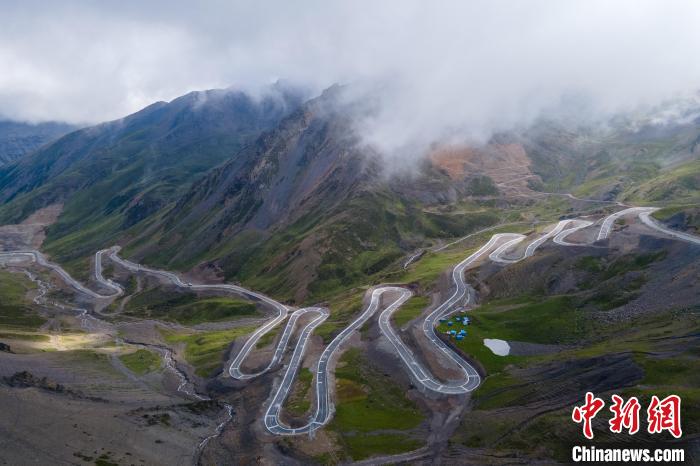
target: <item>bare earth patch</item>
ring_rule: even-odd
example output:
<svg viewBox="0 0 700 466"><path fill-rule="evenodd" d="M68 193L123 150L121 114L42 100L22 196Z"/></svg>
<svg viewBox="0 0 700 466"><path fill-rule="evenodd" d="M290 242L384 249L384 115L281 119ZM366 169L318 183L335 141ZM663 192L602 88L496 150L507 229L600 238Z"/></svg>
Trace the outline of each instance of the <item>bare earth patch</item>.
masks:
<svg viewBox="0 0 700 466"><path fill-rule="evenodd" d="M56 222L63 208L63 204L56 203L38 210L28 217L21 224L0 226L0 250L39 249L45 239L45 228Z"/></svg>

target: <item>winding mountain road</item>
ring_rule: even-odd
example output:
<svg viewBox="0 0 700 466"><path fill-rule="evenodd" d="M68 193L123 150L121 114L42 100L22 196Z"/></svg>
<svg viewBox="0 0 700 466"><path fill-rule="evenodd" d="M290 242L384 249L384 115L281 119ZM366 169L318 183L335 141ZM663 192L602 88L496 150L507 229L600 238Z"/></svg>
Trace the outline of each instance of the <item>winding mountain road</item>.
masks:
<svg viewBox="0 0 700 466"><path fill-rule="evenodd" d="M102 250L95 254L94 278L100 283L114 292L109 295L103 295L87 288L77 281L58 265L48 261L43 254L38 251L20 251L0 252L0 259L15 258L28 259L57 273L61 279L78 291L96 299L110 299L123 294L123 288L118 284L104 277L102 273L102 255L109 250ZM37 304L54 306L62 310L70 310L75 312L82 328L89 332L93 331L101 325L110 327L110 324L90 314L87 309L67 306L55 301L48 301L47 296L49 286L28 270L24 270L29 279L37 284L39 292L32 301ZM179 379L178 392L201 401L212 399L196 392L193 388L189 388L190 382L186 376L177 366L172 356L172 351L168 348L155 345L136 342L126 342L116 335L115 340L116 345L126 344L134 347L154 350L163 356L164 365L169 370ZM230 404L223 402L226 413L225 419L219 423L213 433L204 438L195 448L195 458L198 458L207 443L220 435L226 425L233 417L233 408Z"/></svg>
<svg viewBox="0 0 700 466"><path fill-rule="evenodd" d="M597 236L597 240L602 240L608 238L610 234L615 221L624 216L632 214L636 214L639 216L645 213L650 213L659 209L651 207L631 207L612 214L605 218ZM652 226L653 229L660 229Z"/></svg>
<svg viewBox="0 0 700 466"><path fill-rule="evenodd" d="M566 238L571 235L594 224L595 223L587 220L575 219L570 222L571 226L569 228L565 229L560 232L553 238L553 242L562 246L579 246L583 244L567 242Z"/></svg>
<svg viewBox="0 0 700 466"><path fill-rule="evenodd" d="M301 330L285 372L267 407L263 420L267 430L276 435L294 435L312 432L328 422L333 412L329 375L333 360L346 340L378 311L384 297L389 301L379 316L379 326L382 333L393 346L413 380L427 389L445 395L465 394L477 388L481 381L478 371L460 356L438 336L436 330L438 321L452 314L465 305L473 302L473 291L464 278L465 270L485 257L496 263L511 264L532 256L540 246L550 239L556 244L563 246L579 246L583 244L567 242L566 238L573 233L592 227L597 223L581 219L567 219L559 222L553 228L530 243L520 258L505 257L512 248L527 238L523 235L512 233L497 233L475 252L455 266L452 271L453 293L422 321L423 335L433 344L435 354L452 362L462 373L461 380L439 381L403 342L391 324L391 315L413 295L409 289L398 286L378 286L371 291L369 303L360 315L336 336L321 354L315 369L315 388L316 408L306 425L294 428L285 425L280 419L281 411L303 359L308 341L314 330L328 318L329 310L319 307L308 307L293 311L280 337L270 363L263 369L254 373L245 373L241 367L260 338L288 318L291 308L267 296L233 284L194 284L185 282L175 273L149 268L118 257L118 246L96 252L94 276L96 281L113 292L107 295L90 290L75 280L61 267L50 262L39 251L22 251L0 252L0 258L27 258L54 271L67 283L78 291L96 299L112 299L124 293L121 286L102 275L102 259L105 254L115 263L134 273L143 273L161 277L178 287L194 290L231 292L254 301L263 301L277 311L276 315L253 333L233 359L227 372L233 379L246 380L262 375L281 362L292 335L303 316L309 315L313 317ZM614 213L603 219L596 241L608 238L617 219L630 215L637 215L644 224L657 232L681 240L700 245L700 238L664 227L649 216L656 208L650 207L630 207Z"/></svg>
<svg viewBox="0 0 700 466"><path fill-rule="evenodd" d="M667 228L649 216L657 209L650 209L639 213L639 217L644 224L649 227L676 239L700 245L700 238L696 236L682 232L677 231Z"/></svg>
<svg viewBox="0 0 700 466"><path fill-rule="evenodd" d="M34 250L29 250L25 251L10 251L0 252L0 258L26 258L34 262L43 267L50 269L59 275L63 281L81 293L96 299L110 299L118 296L123 293L123 289L117 284L110 280L106 280L102 277L100 272L98 277L96 277L98 282L112 290L112 294L104 295L89 289L76 280L66 271L60 265L50 262L41 252ZM101 271L101 251L95 255L96 265L99 265Z"/></svg>

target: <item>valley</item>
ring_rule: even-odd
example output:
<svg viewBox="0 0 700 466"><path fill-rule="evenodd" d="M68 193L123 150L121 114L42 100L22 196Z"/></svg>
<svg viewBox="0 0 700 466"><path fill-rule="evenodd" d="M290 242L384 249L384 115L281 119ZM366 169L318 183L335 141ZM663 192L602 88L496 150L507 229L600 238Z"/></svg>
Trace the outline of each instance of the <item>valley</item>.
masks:
<svg viewBox="0 0 700 466"><path fill-rule="evenodd" d="M134 350L127 349L121 364L112 363L132 380L141 383L143 375L161 372L163 388L168 392L166 379L174 377L179 383L170 396L180 396L198 403L210 397L199 393L198 381L209 379L211 372L200 372L193 356L188 356L189 346L200 341L174 337L191 331L178 324L132 317L120 323L118 315L110 315L106 322L102 317L107 302L123 296L127 276L135 275L140 283L153 280L161 286L179 288L185 291L235 295L277 313L276 317L252 326L249 318L226 325L233 329L222 343L217 357L230 361L214 374L218 385L214 398L228 419L215 424L214 432L202 438L192 452L196 461L207 449L207 445L220 442L219 436L236 423L236 403L220 391L226 386L244 388L238 384L277 370L289 349L291 355L270 399L261 401L259 410L248 407L249 412L259 412L261 416L249 422L263 424L269 433L283 436L313 433L333 421L334 413L341 416L343 403L337 377L338 354L347 351L345 340L356 340L358 330L373 322L399 358L401 368L420 393L434 392L442 396L466 395L479 388L485 375L488 388L504 369L497 356L488 356L489 350L444 339L444 321L464 306L473 306L478 294L467 278L476 270L485 267L485 258L495 263L514 264L534 256L539 247L551 240L563 249L594 247L589 245L607 241L618 221L628 218L637 219L631 224L647 228L639 234L660 236L698 244L698 237L666 228L649 217L654 208L623 208L603 217L591 216L586 219L567 219L549 227L524 246L526 235L499 232L451 270L453 283L444 288L451 296L422 318L422 336L410 335L408 347L391 322L392 316L413 294L410 288L391 286L374 286L367 292L364 310L324 348L310 343L315 329L329 317L329 310L318 307L302 308L291 313L290 307L262 294L229 284L203 284L183 280L179 275L146 267L121 258L117 247L96 252L93 260L95 269L90 275L100 291L96 292L74 279L60 267L47 261L41 253L32 250L0 253L0 260L12 270L31 270L39 275L47 270L74 293L93 301L96 313L72 312L82 321L80 327L87 333L82 342L77 338L70 347L67 339L54 348L60 351L94 351L96 339L101 346L112 337L122 348L144 348L135 351L158 356L144 367L142 362L129 360ZM285 403L291 391L297 391L299 369L304 364L311 364L311 386L306 390L312 417L303 425L282 420ZM415 459L437 453L437 442L444 442L449 435L460 435L461 429L453 422L451 434L445 432L441 440L434 439L411 455ZM262 345L275 349L270 358L259 352L259 342L277 326L282 326L289 314L289 319L281 333ZM431 258L422 256L407 268L419 268ZM14 333L15 338L38 338L42 333ZM9 334L10 348L25 349ZM401 441L397 438L391 442L405 443L408 450L420 444ZM105 277L104 267L107 262L113 279ZM187 341L183 360L180 346L179 341ZM203 337L217 332L197 330ZM224 356L223 350L231 346L230 356ZM506 356L507 360L519 360L519 356ZM246 362L249 358L257 361L254 366ZM459 376L456 368L461 368L465 375ZM208 382L204 391L212 393ZM479 316L474 331L480 328ZM184 371L177 367L184 363ZM190 372L194 363L195 373Z"/></svg>
<svg viewBox="0 0 700 466"><path fill-rule="evenodd" d="M0 466L245 466L445 465L486 466L594 464L700 464L700 61L700 3L690 0L579 0L283 2L206 1L35 2L2 2L0 25Z"/></svg>
<svg viewBox="0 0 700 466"><path fill-rule="evenodd" d="M582 390L650 394L652 389L680 392L691 413L699 406L689 374L696 363L699 240L698 215L697 124L685 122L660 130L654 127L575 128L545 120L526 130L494 135L488 142L471 146L441 144L403 170L396 170L356 135L346 87L334 86L308 101L294 88L275 85L266 99L220 90L192 93L168 103L157 103L119 121L77 131L0 168L0 283L9 301L0 314L0 398L20 397L18 414L59 403L43 424L0 425L13 444L37 436L45 424L63 433L36 440L32 460L90 464L265 464L420 463L502 464L568 461L562 446L577 439L564 415ZM7 453L9 462L28 459L21 449ZM696 432L696 419L688 413L685 432ZM695 436L688 433L687 454L695 454ZM541 428L552 436L533 443ZM113 428L101 427L104 418L115 419ZM663 380L658 373L683 374Z"/></svg>

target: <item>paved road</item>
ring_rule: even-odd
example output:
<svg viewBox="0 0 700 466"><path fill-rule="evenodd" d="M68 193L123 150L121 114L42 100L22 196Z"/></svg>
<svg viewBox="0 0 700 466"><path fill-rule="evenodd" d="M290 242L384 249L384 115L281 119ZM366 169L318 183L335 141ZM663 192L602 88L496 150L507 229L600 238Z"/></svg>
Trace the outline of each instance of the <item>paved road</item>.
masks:
<svg viewBox="0 0 700 466"><path fill-rule="evenodd" d="M96 253L94 257L94 273L93 275L96 281L100 283L104 286L114 291L114 293L109 297L113 297L122 294L124 290L119 284L115 282L110 279L106 279L103 275L102 257L106 250L101 250Z"/></svg>
<svg viewBox="0 0 700 466"><path fill-rule="evenodd" d="M87 288L75 279L59 265L48 261L41 252L33 250L28 250L24 251L18 251L0 252L0 258L6 257L9 258L26 258L32 261L57 273L62 279L66 283L81 293L96 299L106 299L115 297L119 295L123 292L122 288L117 284L109 280L101 279L101 272L97 278L99 282L108 288L112 290L112 293L104 295ZM101 254L98 258L96 254L96 261L101 261Z"/></svg>
<svg viewBox="0 0 700 466"><path fill-rule="evenodd" d="M503 257L511 248L525 239L525 236L521 235L515 236L512 240L507 242L491 253L489 257L492 261L505 264L515 263L532 256L539 247L549 239L560 235L566 226L575 220L567 219L561 221L551 230L530 243L526 248L522 256L515 259L511 259Z"/></svg>
<svg viewBox="0 0 700 466"><path fill-rule="evenodd" d="M516 244L524 240L525 236L514 233L500 233L492 236L489 241L478 250L458 264L452 271L454 291L450 297L423 320L423 333L436 348L436 352L450 360L461 369L463 376L461 380L453 381L440 381L416 359L413 353L397 335L391 324L391 316L396 309L411 296L410 291L402 288L390 288L399 294L400 298L382 312L379 321L380 329L393 345L415 382L430 390L444 394L462 394L472 391L480 385L480 377L476 369L456 353L437 335L436 330L439 320L447 317L471 301L473 294L471 289L464 279L464 271L491 250L489 258L497 262L510 263L515 261L500 258L502 254ZM560 233L569 220L559 222L555 228L532 243L528 246L521 260L534 254L535 250L548 239Z"/></svg>
<svg viewBox="0 0 700 466"><path fill-rule="evenodd" d="M280 435L293 435L312 432L328 422L333 412L329 383L329 368L333 358L346 340L378 311L383 294L392 295L390 302L380 315L379 323L382 333L392 344L414 380L428 389L443 394L462 394L474 390L481 382L476 370L440 339L436 333L437 322L453 313L472 299L473 292L464 279L464 271L488 253L492 261L508 264L522 260L533 255L539 246L552 237L558 245L573 246L578 244L565 241L566 237L577 231L594 226L593 222L580 219L562 220L551 230L529 244L521 258L509 259L503 257L509 249L525 239L523 235L512 233L501 233L493 235L486 244L454 267L452 274L454 293L424 319L422 328L425 335L435 347L435 353L453 361L463 372L462 380L442 382L435 378L418 360L398 336L390 323L392 314L412 295L410 290L395 286L381 286L372 290L369 304L351 324L340 332L324 350L316 366L316 409L306 426L292 428L281 423L280 412L292 386L302 360L309 338L315 329L326 320L329 314L328 309L317 307L298 309L291 314L269 365L258 373L246 374L241 369L242 363L262 336L286 319L291 309L269 297L233 284L194 284L185 282L176 274L139 265L118 256L119 246L96 252L94 276L99 283L112 290L113 294L105 295L92 291L75 280L59 266L50 262L38 251L0 252L0 258L28 258L54 271L75 289L96 299L113 298L123 293L123 289L116 283L102 275L102 260L105 253L116 263L133 272L140 272L162 277L179 287L195 290L215 290L235 293L255 301L263 301L278 311L278 315L263 325L248 338L228 369L232 377L243 380L259 376L280 362L299 318L309 313L316 316L302 328L283 377L264 416L265 427L271 432ZM700 238L664 227L648 216L656 209L648 207L632 207L612 214L604 219L597 235L598 240L608 238L616 219L636 213L644 224L660 233L695 244L700 244Z"/></svg>
<svg viewBox="0 0 700 466"><path fill-rule="evenodd" d="M316 367L316 409L309 422L304 426L293 429L282 425L279 421L279 413L284 400L287 396L295 377L300 359L296 360L294 364L290 363L284 377L283 381L265 415L265 425L270 432L282 435L290 435L308 433L317 429L325 424L330 420L333 410L333 406L330 394L329 379L329 367L333 358L346 340L359 328L376 313L379 307L382 295L387 292L397 290L393 287L380 287L374 289L371 294L370 302L361 315L357 318L338 334L324 350ZM303 347L306 343L310 331L305 338L300 338L295 349L295 355L301 344L299 359L303 353ZM391 306L399 307L396 300Z"/></svg>
<svg viewBox="0 0 700 466"><path fill-rule="evenodd" d="M422 328L424 334L436 348L436 353L454 362L462 370L463 378L457 381L440 381L435 377L417 360L412 352L397 335L391 324L391 315L411 296L411 292L403 288L393 287L382 288L399 294L399 299L386 308L380 316L379 325L382 332L392 344L415 382L430 390L444 394L464 394L477 388L480 383L480 377L476 369L461 357L437 336L436 329L439 320L452 314L472 299L471 289L464 279L464 271L496 246L509 243L516 239L522 240L521 235L508 233L500 233L492 236L490 240L478 250L455 266L452 272L452 279L454 286L454 291L450 297L424 319Z"/></svg>
<svg viewBox="0 0 700 466"><path fill-rule="evenodd" d="M279 362L286 348L297 321L302 315L310 310L307 308L300 309L292 313L286 325L270 362L265 368L255 373L243 373L241 369L242 362L246 359L253 347L260 337L269 330L261 326L262 331L256 339L255 334L247 340L244 346L234 359L229 368L229 374L234 378L241 380L247 380L261 375L269 370ZM272 319L273 324L270 328L277 324L277 319Z"/></svg>
<svg viewBox="0 0 700 466"><path fill-rule="evenodd" d="M330 416L330 406L328 392L327 372L317 373L316 382L317 404L317 408L315 413L306 425L298 428L292 428L283 424L280 419L280 413L285 400L288 396L301 364L309 337L316 328L328 318L329 312L324 308L306 308L298 311L293 315L311 313L316 314L315 318L305 325L301 332L298 340L281 382L270 403L264 416L265 427L271 432L280 435L292 435L310 432L323 425Z"/></svg>
<svg viewBox="0 0 700 466"><path fill-rule="evenodd" d="M610 215L604 220L602 225L597 236L597 240L602 240L608 238L614 225L615 221L624 216L628 215L635 214L639 215L646 212L652 212L658 209L651 207L632 207L617 212Z"/></svg>
<svg viewBox="0 0 700 466"><path fill-rule="evenodd" d="M268 304L286 316L289 309L288 307L263 294L249 290L240 286L231 284L193 284L188 282L184 282L177 274L170 272L151 268L120 258L118 255L120 248L116 246L96 253L96 256L102 253L109 253L109 258L123 267L133 272L140 272L162 277L170 281L176 286L195 290L216 290L232 292L247 298L253 301L262 301Z"/></svg>
<svg viewBox="0 0 700 466"><path fill-rule="evenodd" d="M537 249L549 239L553 237L554 243L563 246L575 246L588 245L588 243L572 243L565 240L571 234L594 225L595 223L587 220L579 219L567 219L561 221L551 230L529 244L521 257L513 259L503 257L513 247L525 239L522 235L516 236L490 254L489 258L495 262L507 264L515 263L532 256ZM651 207L630 207L611 214L603 219L601 226L596 237L596 241L607 239L610 235L615 222L622 217L636 214L644 224L655 230L678 239L693 243L700 244L700 238L681 232L671 230L661 225L649 216L658 208Z"/></svg>
<svg viewBox="0 0 700 466"><path fill-rule="evenodd" d="M399 293L400 297L382 312L379 321L380 329L393 345L414 380L428 389L445 394L457 394L469 392L477 387L480 381L477 371L450 348L436 335L437 322L453 313L460 303L468 304L471 297L469 286L464 280L464 270L495 247L489 256L490 260L498 263L509 264L518 262L534 255L535 251L551 237L556 244L564 246L579 246L579 244L565 241L566 237L580 230L595 225L591 221L579 219L567 219L561 221L552 229L529 244L522 256L516 259L507 259L502 256L517 244L525 240L525 236L513 233L496 234L483 246L453 269L452 277L455 288L454 294L423 321L424 334L440 351L461 368L464 375L462 381L441 382L434 377L430 373L415 357L412 352L397 335L390 322L392 313L411 296L411 291L402 288L390 287L383 288ZM680 232L676 232L658 224L648 216L656 209L643 207L644 208L628 208L612 214L605 218L597 235L597 239L604 239L609 236L615 221L623 216L635 214L649 227L679 239L700 245L700 238Z"/></svg>
<svg viewBox="0 0 700 466"><path fill-rule="evenodd" d="M656 209L648 210L640 213L639 217L644 224L651 228L676 239L700 245L700 238L696 236L682 232L676 231L668 228L661 224L650 216Z"/></svg>
<svg viewBox="0 0 700 466"><path fill-rule="evenodd" d="M421 249L422 250L419 250L415 253L410 256L404 263L403 268L405 270L407 269L409 265L418 259L423 255L425 251Z"/></svg>
<svg viewBox="0 0 700 466"><path fill-rule="evenodd" d="M566 238L572 234L578 231L589 227L595 224L593 222L585 220L577 219L571 222L570 227L562 231L555 236L553 240L554 243L564 246L578 246L581 244L568 242L567 243Z"/></svg>
<svg viewBox="0 0 700 466"><path fill-rule="evenodd" d="M284 376L265 415L265 424L270 432L281 435L291 435L309 432L315 430L327 422L330 417L332 408L329 396L327 366L328 362L341 343L358 327L364 323L374 312L366 310L360 317L336 337L326 349L319 360L316 380L317 394L317 408L316 413L307 425L299 428L291 428L282 424L279 418L280 411L284 401L288 396L303 358L308 339L312 333L329 315L328 309L317 307L298 309L292 313L285 327L269 364L263 369L255 373L243 373L241 366L261 337L283 321L289 313L288 307L265 295L232 284L208 285L186 283L176 274L146 267L121 258L117 255L119 250L115 247L99 252L109 252L111 259L129 270L159 276L168 280L177 286L193 290L213 290L228 291L265 302L278 310L278 315L254 332L247 340L230 365L229 374L234 378L241 380L252 379L268 371L281 360L299 318L308 313L316 314L315 318L303 327Z"/></svg>
<svg viewBox="0 0 700 466"><path fill-rule="evenodd" d="M238 295L254 301L263 301L278 312L276 316L255 331L246 341L243 347L235 357L229 369L229 374L234 378L242 380L251 379L264 373L278 363L286 346L298 316L291 319L286 327L279 345L269 365L259 372L250 374L244 373L241 369L241 365L262 336L285 320L290 310L287 306L267 296L233 284L195 284L183 281L178 275L171 272L154 269L120 258L118 254L120 248L115 246L106 250L100 251L96 254L96 265L97 263L97 254L109 253L110 259L133 272L145 273L167 279L176 286L192 290L231 292Z"/></svg>

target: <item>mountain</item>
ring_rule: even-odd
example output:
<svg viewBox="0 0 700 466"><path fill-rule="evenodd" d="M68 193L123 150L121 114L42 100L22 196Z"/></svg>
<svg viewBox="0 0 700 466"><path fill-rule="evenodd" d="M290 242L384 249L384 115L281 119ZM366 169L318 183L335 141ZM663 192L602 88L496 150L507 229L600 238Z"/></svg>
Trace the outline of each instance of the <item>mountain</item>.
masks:
<svg viewBox="0 0 700 466"><path fill-rule="evenodd" d="M411 353L441 380L455 374L424 335L425 318L437 309L453 311L455 265L486 245L494 233L521 233L524 239L507 255L513 263L495 263L486 252L465 271L471 320L461 340L445 334L460 321L440 323L437 332L479 371L480 381L468 403L427 393L392 350L375 314L344 345L330 380L336 407L332 421L318 431L326 452L302 435L277 440L253 426L270 396L267 389L290 365L276 364L258 383L246 384L224 376L241 338L259 328L259 305L215 295L211 288L164 286L142 271L133 273L105 258L103 276L123 284L125 293L92 316L103 321L97 333L65 351L50 351L58 331L91 331L82 319L66 319L66 307L36 306L34 285L24 274L0 272L4 311L0 313L5 351L13 351L4 385L40 387L19 407L43 413L62 393L91 404L89 421L99 428L106 415L121 422L105 430L91 429L108 440L134 430L133 425L161 426L143 445L167 438L168 425L196 425L186 450L202 454L202 462L253 462L264 450L284 462L339 462L372 458L378 462L391 453L417 451L425 462L483 464L485 456L499 464L569 462L571 445L581 440L580 426L570 421L573 406L580 404L585 391L638 396L644 407L653 395L679 394L688 412L698 412L698 369L700 249L692 242L678 241L628 217L615 220L609 238L596 241L603 218L622 208L616 202L664 207L652 214L657 222L696 234L700 229L700 120L618 119L599 126L544 120L522 131L497 134L484 144L436 143L422 160L388 159L365 144L355 119L367 107L347 101L344 87L334 86L309 101L283 92L258 100L230 90L193 93L168 103L157 103L125 119L74 132L0 170L0 223L26 223L0 227L0 249L22 249L30 242L90 285L91 260L96 250L119 243L122 255L139 263L180 272L185 283L237 282L292 305L327 305L330 316L314 331L286 401L281 401L283 423L302 426L315 408L314 362L326 345L362 313L376 284L404 286L414 294L388 319ZM167 347L190 388L212 399L191 409L177 393L161 389L169 383L157 357ZM570 234L573 248L540 239L566 217L596 221L596 225ZM257 364L264 365L281 340L282 323L251 346ZM225 405L237 413L222 436L200 451L203 425L219 433ZM54 288L50 301L91 310L99 305ZM134 376L104 380L116 356ZM60 419L73 419L86 410L72 402ZM663 438L642 433L634 440L653 447ZM684 417L685 432L698 432L698 418ZM596 427L596 437L602 444L620 440ZM84 453L61 450L65 439L49 450L73 458ZM151 405L144 405L144 387L155 387ZM502 342L509 350L495 353L487 340ZM141 431L123 447L131 456ZM298 351L307 346L304 338L291 337ZM536 254L516 260L539 242ZM43 245L43 224L50 224Z"/></svg>
<svg viewBox="0 0 700 466"><path fill-rule="evenodd" d="M419 244L427 238L448 234L457 235L475 228L495 223L497 216L487 212L470 215L424 211L429 206L466 198L466 186L427 164L418 175L405 179L387 174L384 162L354 134L350 110L338 99L343 90L332 88L319 97L310 101L228 161L194 184L178 201L128 245L127 252L142 260L165 267L188 269L196 267L212 268L222 278L240 280L297 302L324 296L340 289L358 284L404 255L406 249Z"/></svg>
<svg viewBox="0 0 700 466"><path fill-rule="evenodd" d="M216 90L190 93L169 103L159 102L123 119L76 131L14 163L0 168L0 200L4 205L0 211L0 223L16 223L40 208L54 204L64 204L59 221L48 230L49 241L46 246L63 259L87 254L104 241L109 240L180 196L199 175L235 155L239 150L296 108L302 100L300 92L278 84L259 100L240 92L231 90Z"/></svg>
<svg viewBox="0 0 700 466"><path fill-rule="evenodd" d="M696 202L700 199L700 121L698 104L689 118L666 120L649 116L637 120L623 119L615 120L604 126L573 126L551 121L543 121L515 138L526 150L544 184L538 188L553 191L571 191L576 195L641 203Z"/></svg>
<svg viewBox="0 0 700 466"><path fill-rule="evenodd" d="M7 120L0 120L0 166L10 163L36 150L42 146L53 141L75 129L75 127L71 125L63 123L52 122L32 124Z"/></svg>
<svg viewBox="0 0 700 466"><path fill-rule="evenodd" d="M604 126L584 126L544 120L523 131L495 135L488 143L477 145L436 145L423 161L401 164L387 160L365 144L356 131L355 116L366 107L346 100L343 87L333 86L314 99L304 101L299 94L282 88L258 101L236 91L194 92L168 103L156 103L127 118L71 133L34 154L0 169L0 223L17 223L43 206L63 204L59 220L48 229L43 249L55 259L78 271L96 249L119 242L127 255L144 263L241 283L295 303L316 302L355 286L377 281L398 270L407 254L497 224L528 223L582 211L592 206L541 194L552 191L599 199L674 205L700 200L699 156L700 126L696 118L676 121L613 122Z"/></svg>

